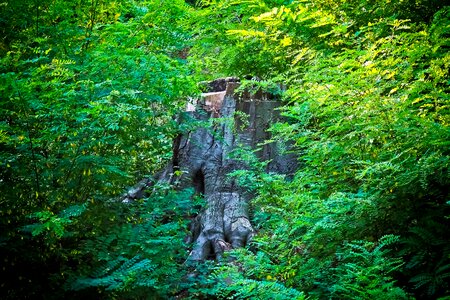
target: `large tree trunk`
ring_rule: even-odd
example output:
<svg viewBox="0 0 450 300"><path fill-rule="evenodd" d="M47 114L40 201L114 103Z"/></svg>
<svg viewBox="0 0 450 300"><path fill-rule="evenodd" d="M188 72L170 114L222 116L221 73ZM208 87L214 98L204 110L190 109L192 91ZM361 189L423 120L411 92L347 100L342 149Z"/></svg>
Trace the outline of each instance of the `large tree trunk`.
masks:
<svg viewBox="0 0 450 300"><path fill-rule="evenodd" d="M214 128L200 128L184 136L180 136L174 147L174 161L173 170L178 170L182 175L180 182L181 187L192 186L205 197L207 204L205 211L197 219L198 224L192 226L192 239L194 246L190 256L190 260L203 260L209 258L219 258L226 249L241 247L247 243L255 232L249 220L248 207L248 202L252 197L232 179L226 176L233 170L248 168L244 163L229 158L229 153L237 147L245 146L255 149L257 145L270 137L267 130L271 123L278 115L275 109L280 103L265 93L250 94L245 92L240 95L235 94L235 89L239 85L234 78L216 80L211 84L212 90L204 94L201 102L192 104L188 110L193 110L192 114L198 119L213 118L225 118ZM268 167L268 171L274 171L284 173L291 173L295 167L295 158L280 155L275 143L263 145L257 156L264 160L272 160ZM243 116L234 112L244 112L248 117L248 126L241 128L243 124L239 119Z"/></svg>
<svg viewBox="0 0 450 300"><path fill-rule="evenodd" d="M179 137L174 141L172 162L160 176L159 180L167 181L181 188L192 187L205 198L208 207L193 221L190 240L193 244L193 249L189 258L192 262L208 259L219 259L225 250L245 246L255 232L250 222L248 210L248 203L252 197L245 189L237 184L236 180L226 176L232 171L249 168L243 162L229 158L229 153L238 147L244 146L255 149L258 144L270 138L267 130L271 123L278 118L278 111L274 109L279 106L279 102L270 95L262 92L252 95L247 92L237 95L234 90L240 85L235 78L218 79L210 84L210 92L203 94L202 99L188 104L187 113L200 120L208 120L212 118L220 118L213 128L206 128L202 127ZM267 166L267 171L287 174L292 173L296 166L294 157L287 155L281 155L277 143L264 144L257 154L261 160L272 160ZM139 197L139 192L146 183L142 182L127 198ZM248 117L248 122L242 122L242 112Z"/></svg>

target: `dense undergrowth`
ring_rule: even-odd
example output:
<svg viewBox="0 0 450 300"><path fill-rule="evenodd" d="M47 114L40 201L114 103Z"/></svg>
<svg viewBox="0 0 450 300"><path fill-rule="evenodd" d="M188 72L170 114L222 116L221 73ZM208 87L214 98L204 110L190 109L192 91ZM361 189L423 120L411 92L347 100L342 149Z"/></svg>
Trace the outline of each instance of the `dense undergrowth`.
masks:
<svg viewBox="0 0 450 300"><path fill-rule="evenodd" d="M70 1L46 0L37 2L9 1L0 4L2 30L1 53L0 153L2 278L9 278L0 285L2 299L75 299L84 298L125 299L185 298L198 299L450 299L449 185L450 119L450 10L447 1L420 0L416 1L326 0L312 1L250 0L204 1L186 4L182 1ZM270 129L281 149L285 143L299 158L299 168L291 178L264 172L264 162L257 162L250 152L242 151L242 159L252 160L253 169L233 174L257 195L252 203L253 221L258 233L248 248L230 252L227 262L210 262L194 267L185 264L189 245L183 244L188 217L196 213L191 190L176 192L165 186L155 186L151 197L125 205L114 200L130 185L159 169L170 156L172 138L185 129L174 118L182 109L187 96L197 93L196 81L230 75L259 77L259 81L248 83L265 90L281 82L288 88L283 94L282 121Z"/></svg>

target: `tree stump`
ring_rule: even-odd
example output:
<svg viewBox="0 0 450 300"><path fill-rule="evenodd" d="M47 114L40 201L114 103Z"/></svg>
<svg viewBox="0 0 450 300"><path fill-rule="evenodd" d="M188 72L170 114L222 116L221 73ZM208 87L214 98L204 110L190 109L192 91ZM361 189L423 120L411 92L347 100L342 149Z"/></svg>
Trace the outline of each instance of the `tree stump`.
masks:
<svg viewBox="0 0 450 300"><path fill-rule="evenodd" d="M194 245L189 257L189 261L201 261L207 259L219 259L226 250L245 246L255 233L249 218L248 204L253 195L237 184L236 180L227 176L230 172L249 168L244 162L230 158L229 154L235 149L242 146L254 149L261 143L271 138L267 130L273 122L279 119L279 113L276 109L281 103L273 96L263 92L252 94L245 92L237 94L235 90L239 85L238 79L232 77L216 80L208 84L210 90L202 95L202 99L189 101L185 112L198 120L206 121L212 118L221 118L212 129L202 127L177 137L173 144L173 158L171 164L158 176L157 180L176 184L179 189L193 187L197 193L203 195L207 205L203 212L192 221L190 241ZM296 159L291 155L280 153L277 142L263 144L256 153L260 160L270 160L265 171L287 174L292 174L296 167ZM142 187L146 187L148 182L142 182L124 197L129 200L142 194ZM244 114L248 118L246 122L241 122Z"/></svg>
<svg viewBox="0 0 450 300"><path fill-rule="evenodd" d="M199 261L210 258L220 258L223 252L228 249L242 247L251 239L255 232L249 220L248 203L252 197L245 189L237 184L235 179L231 179L227 175L232 171L249 168L242 162L229 158L229 153L238 147L245 146L254 149L259 144L271 137L267 130L273 121L279 118L279 113L275 108L279 106L280 102L269 94L260 92L253 95L247 92L236 94L235 90L239 85L238 80L234 78L218 79L208 85L212 88L208 93L204 93L199 101L188 104L187 110L197 119L204 120L211 118L224 118L215 128L200 128L183 136L178 137L174 144L174 159L171 167L172 172L179 171L182 177L177 179L181 188L194 187L196 191L204 196L207 206L203 213L197 217L193 226L191 240L194 244L189 260ZM261 160L271 160L267 167L269 171L288 174L294 172L296 159L288 155L280 155L275 143L263 145L261 150L256 152ZM248 122L241 122L243 112L248 118ZM235 112L241 112L237 118Z"/></svg>

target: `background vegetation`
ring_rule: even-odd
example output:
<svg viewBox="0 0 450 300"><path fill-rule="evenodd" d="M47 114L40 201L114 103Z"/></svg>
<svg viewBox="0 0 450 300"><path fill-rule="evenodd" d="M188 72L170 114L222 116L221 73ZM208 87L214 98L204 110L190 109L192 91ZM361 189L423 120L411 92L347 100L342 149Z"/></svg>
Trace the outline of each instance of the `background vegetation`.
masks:
<svg viewBox="0 0 450 300"><path fill-rule="evenodd" d="M272 299L450 299L449 195L450 133L449 128L450 10L448 1L422 0L401 1L341 0L291 1L235 0L190 2L178 1L80 0L8 1L0 3L1 100L0 107L1 237L0 241L2 282L0 289L3 299L78 299L82 297L101 299L207 298ZM258 77L262 88L281 82L288 87L283 95L285 120L271 127L273 134L294 145L291 150L299 157L300 166L292 178L263 173L265 163L253 163L254 169L233 174L254 191L253 222L259 231L250 246L227 254L233 259L191 267L184 264L190 246L183 243L189 215L195 213L192 191L174 191L168 186L155 186L151 197L125 205L115 200L127 187L160 169L171 155L171 139L186 127L175 122L187 96L197 94L196 81L231 75ZM252 159L252 153L244 153L241 159Z"/></svg>

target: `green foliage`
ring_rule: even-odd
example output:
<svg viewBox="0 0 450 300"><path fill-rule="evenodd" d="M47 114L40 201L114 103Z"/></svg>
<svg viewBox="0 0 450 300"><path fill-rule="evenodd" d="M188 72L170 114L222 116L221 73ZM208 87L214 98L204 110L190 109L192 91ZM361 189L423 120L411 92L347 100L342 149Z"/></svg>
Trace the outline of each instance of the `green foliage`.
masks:
<svg viewBox="0 0 450 300"><path fill-rule="evenodd" d="M408 299L408 295L401 289L394 286L391 274L401 267L402 263L401 258L389 258L387 255L389 251L384 248L398 241L398 237L391 235L381 237L377 246L374 242L359 241L347 244L343 249L337 252L338 263L338 267L333 269L334 273L335 283L330 287L332 298L340 299Z"/></svg>
<svg viewBox="0 0 450 300"><path fill-rule="evenodd" d="M152 287L155 285L155 281L150 277L154 267L149 259L141 259L138 255L130 259L120 258L116 260L110 260L103 270L99 273L95 274L97 278L93 278L79 279L73 287L76 290L89 287L106 287L106 291L115 290L121 291L129 288Z"/></svg>
<svg viewBox="0 0 450 300"><path fill-rule="evenodd" d="M251 94L255 94L259 92L267 93L268 94L277 97L281 97L282 93L283 93L281 85L283 83L279 83L272 81L274 80L242 80L236 92L241 93L245 91L250 93Z"/></svg>
<svg viewBox="0 0 450 300"><path fill-rule="evenodd" d="M425 298L433 296L441 290L448 287L448 279L450 275L450 261L449 263L450 248L446 239L445 227L443 227L436 221L439 220L439 216L435 216L435 220L432 219L433 211L417 225L411 228L404 238L403 242L405 246L403 250L403 254L406 260L405 272L410 279L410 283L414 285L415 289L419 291L421 296Z"/></svg>
<svg viewBox="0 0 450 300"><path fill-rule="evenodd" d="M170 298L271 299L404 299L410 297L447 299L449 294L450 255L448 232L450 211L449 104L450 81L449 30L450 11L448 1L427 0L383 1L364 0L274 1L253 0L199 1L191 7L182 1L74 1L5 1L0 4L0 96L0 154L2 275L10 279L1 286L3 299L43 297L49 299L92 297L110 299ZM231 175L257 195L253 202L253 220L258 231L249 249L231 252L229 262L207 263L193 271L183 265L188 251L183 243L187 217L195 213L192 191L173 192L169 187L155 187L149 198L124 205L114 199L135 182L161 168L171 155L171 138L196 126L211 126L215 124L177 124L174 117L184 107L187 96L197 93L195 81L224 75L252 75L262 80L243 81L242 88L254 93L264 91L282 97L284 121L274 125L270 131L277 143L293 146L289 150L298 156L299 168L292 179L264 172L267 162L259 162L249 149L237 150L232 158L245 160L250 169L236 171Z"/></svg>
<svg viewBox="0 0 450 300"><path fill-rule="evenodd" d="M216 296L219 299L275 299L279 300L288 299L305 299L303 294L293 289L287 288L283 285L279 283L270 281L245 279L240 273L238 269L229 269L219 270L222 274L217 276L218 284L212 295Z"/></svg>
<svg viewBox="0 0 450 300"><path fill-rule="evenodd" d="M202 297L220 299L305 299L304 294L292 288L287 287L269 275L261 271L267 268L274 269L274 266L262 252L257 253L256 255L244 249L238 249L227 254L225 259L231 261L220 265L212 265L204 264L204 269L198 268L196 270L203 271L202 276L197 275L195 284L191 284L189 291L192 298Z"/></svg>
<svg viewBox="0 0 450 300"><path fill-rule="evenodd" d="M66 227L73 222L72 217L79 217L86 209L86 205L74 205L65 209L57 215L53 215L50 211L44 211L33 213L28 217L38 219L38 222L33 224L27 225L24 228L25 231L30 231L33 237L44 233L57 238L62 238L66 233Z"/></svg>
<svg viewBox="0 0 450 300"><path fill-rule="evenodd" d="M204 24L201 31L202 45L216 45L205 49L194 48L192 52L201 54L205 68L227 74L256 75L270 82L272 78L286 78L288 89L284 97L284 122L274 125L271 130L273 136L294 143L292 150L298 155L300 167L291 183L281 176L264 173L254 158L244 153L240 155L253 169L233 172L241 183L259 194L252 204L255 209L254 216L259 232L254 241L256 248L269 256L276 269L262 263L257 272L266 273L288 286L303 291L313 298L349 298L354 299L377 298L407 298L410 292L420 299L448 295L448 239L443 231L448 228L449 144L449 81L448 30L449 10L446 2L420 1L324 1L275 2L264 1L223 1L201 11L218 22L213 31ZM385 252L382 237L392 235L401 236L395 252ZM429 232L427 239L417 235L419 231Z"/></svg>
<svg viewBox="0 0 450 300"><path fill-rule="evenodd" d="M87 290L106 299L117 298L123 299L150 298L165 298L172 297L179 292L182 278L187 275L182 263L186 260L188 253L183 241L186 235L187 221L182 217L190 210L194 213L192 199L193 191L187 190L180 192L174 192L168 187L157 188L152 196L136 203L131 203L125 208L120 208L121 203L116 204L112 211L118 215L109 223L108 228L102 226L98 228L104 231L96 234L84 242L78 255L80 259L91 262L91 267L86 266L76 272L68 270L69 278L65 288L70 291L81 291Z"/></svg>
<svg viewBox="0 0 450 300"><path fill-rule="evenodd" d="M192 22L197 32L196 39L191 50L190 61L208 75L215 74L230 76L231 75L251 75L266 79L266 74L273 70L280 70L287 67L285 61L277 59L278 53L268 46L264 38L264 33L259 31L258 27L254 28L253 16L261 14L283 1L200 1L207 9L198 9ZM253 30L242 29L248 27Z"/></svg>
<svg viewBox="0 0 450 300"><path fill-rule="evenodd" d="M8 299L31 297L65 298L72 294L60 289L74 268L82 275L90 269L89 263L96 265L94 256L87 260L79 246L100 236L110 239L110 233L102 226L111 226L122 217L118 215L122 205L111 204L128 187L162 167L170 157L172 138L177 135L179 129L174 117L184 105L186 96L196 93L196 86L181 52L189 45L190 33L178 24L189 14L189 8L181 1L171 1L169 5L160 1L147 1L136 3L132 1L6 1L0 5L3 38L1 43L0 84L0 136L1 212L1 249L4 259L3 277L11 278L2 287L2 294ZM107 274L95 284L105 287L110 280L125 276L131 277L147 268L150 258L131 251L128 244L121 244L122 259L117 258L123 268ZM161 274L173 273L172 265L167 263L167 268L160 268L160 275L151 278L153 288L162 286ZM175 221L169 231L168 224L151 224L171 236L175 228L180 229ZM115 289L132 286L117 282ZM160 262L151 257L152 266L160 266ZM137 230L133 224L127 231Z"/></svg>

